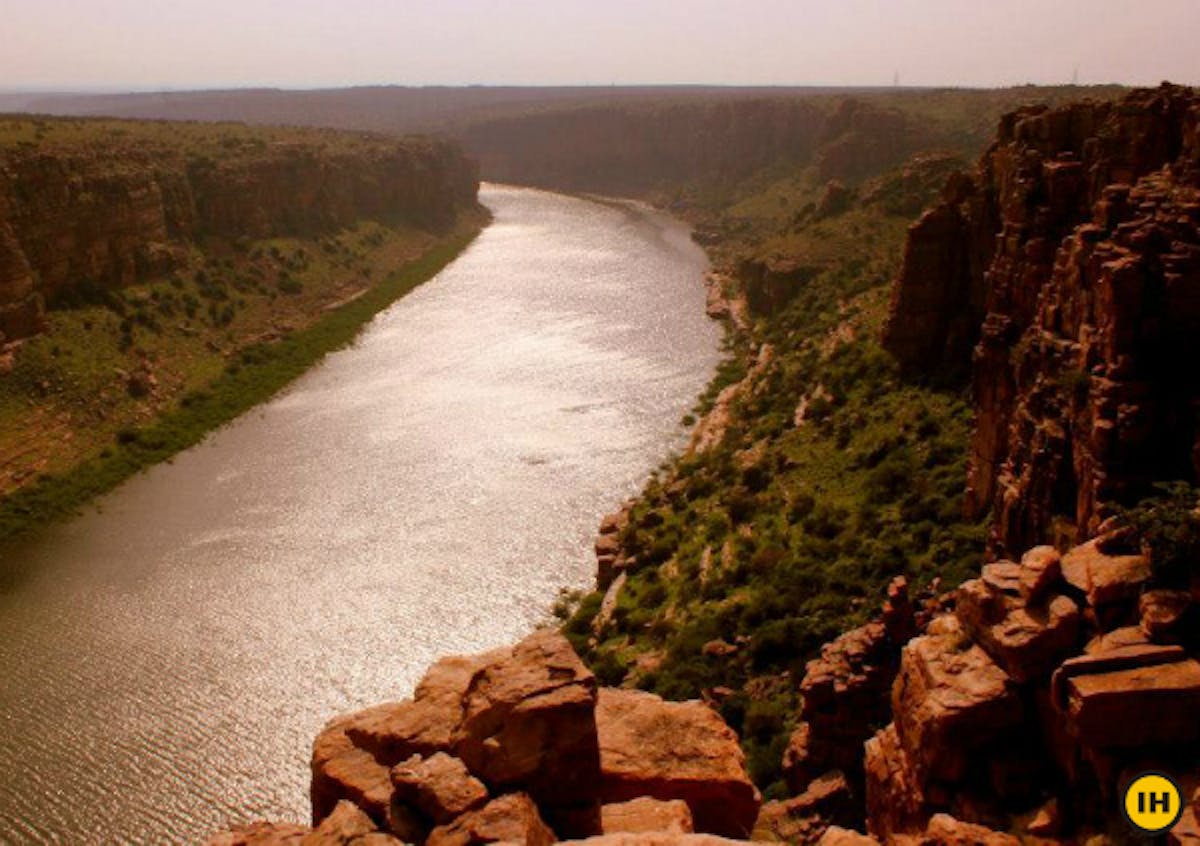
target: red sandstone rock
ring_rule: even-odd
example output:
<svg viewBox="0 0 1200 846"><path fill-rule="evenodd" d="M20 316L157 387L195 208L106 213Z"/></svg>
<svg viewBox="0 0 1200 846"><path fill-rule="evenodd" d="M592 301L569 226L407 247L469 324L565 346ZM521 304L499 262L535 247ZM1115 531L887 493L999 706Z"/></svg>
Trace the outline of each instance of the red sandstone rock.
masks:
<svg viewBox="0 0 1200 846"><path fill-rule="evenodd" d="M310 792L314 823L319 823L343 800L349 800L369 814L378 823L385 824L392 795L392 787L387 767L381 764L367 751L352 747L319 762L314 758Z"/></svg>
<svg viewBox="0 0 1200 846"><path fill-rule="evenodd" d="M427 758L415 756L393 768L390 775L395 792L395 800L414 807L436 824L446 823L456 817L485 803L488 798L488 791L484 784L472 775L461 761L444 753L436 753Z"/></svg>
<svg viewBox="0 0 1200 846"><path fill-rule="evenodd" d="M1014 836L994 831L982 826L963 822L945 814L936 814L931 819L925 833L927 842L941 846L1020 846L1020 840Z"/></svg>
<svg viewBox="0 0 1200 846"><path fill-rule="evenodd" d="M793 792L801 793L813 778L830 770L840 770L856 776L861 770L861 745L873 733L874 727L886 721L890 712L890 692L897 668L900 643L890 639L886 622L873 622L849 631L824 646L819 657L809 662L799 688L803 703L800 724L789 742L784 761L785 778ZM900 598L897 594L892 626L897 630L915 627L910 618L906 626L900 620Z"/></svg>
<svg viewBox="0 0 1200 846"><path fill-rule="evenodd" d="M1184 623L1193 605L1190 591L1174 590L1152 590L1144 593L1139 599L1140 628L1149 640L1159 643L1173 642L1183 635Z"/></svg>
<svg viewBox="0 0 1200 846"><path fill-rule="evenodd" d="M1019 583L1020 594L1028 603L1037 604L1061 578L1061 557L1056 549L1050 546L1038 546L1028 551L1022 556Z"/></svg>
<svg viewBox="0 0 1200 846"><path fill-rule="evenodd" d="M882 341L905 365L928 372L972 369L977 415L969 462L968 507L971 515L993 514L993 547L1003 555L1054 539L1073 543L1096 532L1107 501L1136 498L1152 482L1193 467L1200 426L1190 410L1198 392L1161 379L1161 361L1193 361L1199 349L1200 304L1193 285L1200 262L1200 218L1195 214L1200 179L1195 115L1200 97L1190 89L1167 86L1133 92L1118 102L1083 101L1052 109L1026 108L1003 118L997 139L981 159L972 177L951 181L943 197L910 230Z"/></svg>
<svg viewBox="0 0 1200 846"><path fill-rule="evenodd" d="M681 799L689 805L698 831L733 836L746 836L752 829L761 800L746 772L744 757L734 733L714 711L700 702L667 702L649 693L628 690L602 689L597 700L596 725L599 736L601 780L600 791L604 803L620 802L646 795L663 800Z"/></svg>
<svg viewBox="0 0 1200 846"><path fill-rule="evenodd" d="M868 832L885 841L894 834L914 831L923 826L926 814L926 799L916 776L915 769L898 737L895 724L890 724L865 743L865 782Z"/></svg>
<svg viewBox="0 0 1200 846"><path fill-rule="evenodd" d="M1028 606L1024 600L1011 594L1018 592L1022 571L1015 579L1015 587L1012 593L1001 593L985 578L964 583L958 593L956 614L969 635L1018 683L1048 676L1061 660L1078 649L1080 618L1078 608L1072 600L1064 596L1057 596L1037 606Z"/></svg>
<svg viewBox="0 0 1200 846"><path fill-rule="evenodd" d="M514 793L499 797L478 810L471 811L459 817L449 824L433 829L426 842L426 846L471 846L482 844L506 842L524 844L528 846L548 846L556 841L555 835L541 819L537 807L527 794Z"/></svg>
<svg viewBox="0 0 1200 846"><path fill-rule="evenodd" d="M830 826L825 832L817 843L817 846L880 846L880 842L874 838L857 832L836 826Z"/></svg>
<svg viewBox="0 0 1200 846"><path fill-rule="evenodd" d="M521 787L543 807L594 802L599 784L599 755L596 720L596 681L560 632L548 629L533 634L509 650L491 652L462 695L463 720L454 736L453 750L472 772L494 787Z"/></svg>
<svg viewBox="0 0 1200 846"><path fill-rule="evenodd" d="M1033 836L1042 837L1053 837L1061 833L1062 827L1062 816L1057 799L1051 799L1040 808L1026 826L1026 831Z"/></svg>
<svg viewBox="0 0 1200 846"><path fill-rule="evenodd" d="M208 841L207 846L400 846L400 841L378 830L374 821L350 801L341 801L315 830L294 824L258 822L218 834Z"/></svg>
<svg viewBox="0 0 1200 846"><path fill-rule="evenodd" d="M793 843L811 842L833 822L851 822L854 810L853 795L845 776L839 772L832 772L812 781L803 793L791 799L766 803L762 807L754 828L754 839Z"/></svg>
<svg viewBox="0 0 1200 846"><path fill-rule="evenodd" d="M448 750L465 763L472 773L494 787L523 788L546 808L594 802L599 778L599 759L594 718L596 682L559 632L545 629L518 643L480 656L445 658L434 665L418 685L411 701L380 706L334 721L316 742L313 763L313 816L318 821L338 798L350 798L381 821L390 800L391 782L383 783L382 772L413 755L427 756Z"/></svg>
<svg viewBox="0 0 1200 846"><path fill-rule="evenodd" d="M686 803L681 800L664 801L643 796L624 802L603 805L601 809L601 826L603 834L655 832L677 834L693 832L693 820L691 812Z"/></svg>
<svg viewBox="0 0 1200 846"><path fill-rule="evenodd" d="M373 820L352 803L344 801L339 803L332 813L309 835L302 842L302 846L385 846L390 843L398 846L401 842L390 836L378 831Z"/></svg>
<svg viewBox="0 0 1200 846"><path fill-rule="evenodd" d="M490 660L497 660L499 656L493 652L486 655L469 657L455 656L441 659L428 670L416 689L412 700L378 706L359 713L345 727L345 734L357 745L372 752L385 764L392 766L416 754L427 755L450 748L463 717L462 698L476 673Z"/></svg>
<svg viewBox="0 0 1200 846"><path fill-rule="evenodd" d="M1178 647L1125 647L1124 648L1068 660L1056 673L1053 682L1053 694L1056 705L1067 717L1070 731L1087 747L1106 748L1138 748L1155 744L1182 745L1200 738L1200 663L1186 656Z"/></svg>
<svg viewBox="0 0 1200 846"><path fill-rule="evenodd" d="M1062 573L1065 580L1086 595L1088 603L1093 608L1113 603L1134 600L1151 574L1149 559L1142 555L1116 555L1108 554L1102 550L1103 540L1098 538L1077 546L1065 554L1062 559Z"/></svg>
<svg viewBox="0 0 1200 846"><path fill-rule="evenodd" d="M999 731L1020 723L1023 715L1020 701L1015 694L1010 677L977 645L966 645L953 635L919 637L910 642L902 652L901 667L893 692L893 712L898 736L922 783L932 778L954 781L965 773L972 751L991 740Z"/></svg>
<svg viewBox="0 0 1200 846"><path fill-rule="evenodd" d="M1089 641L1085 649L1085 654L1098 654L1130 646L1142 646L1149 645L1149 641L1142 629L1137 626L1129 626L1119 628L1095 637Z"/></svg>

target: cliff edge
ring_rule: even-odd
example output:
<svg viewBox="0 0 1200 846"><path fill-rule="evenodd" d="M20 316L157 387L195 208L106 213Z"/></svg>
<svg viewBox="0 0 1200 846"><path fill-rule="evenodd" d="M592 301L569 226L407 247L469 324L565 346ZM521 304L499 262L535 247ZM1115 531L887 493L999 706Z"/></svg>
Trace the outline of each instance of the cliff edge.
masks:
<svg viewBox="0 0 1200 846"><path fill-rule="evenodd" d="M1200 389L1193 370L1183 365L1200 351L1200 94L1166 83L1158 89L1137 91L1116 102L1081 102L1058 108L1020 110L1003 118L997 138L974 172L951 179L942 198L911 227L883 336L885 347L914 371L969 371L978 415L971 447L966 509L971 516L993 512L992 546L997 554L1011 554L1040 542L1073 543L1093 535L1109 513L1105 504L1132 502L1147 494L1156 480L1197 479L1200 429L1195 411Z"/></svg>

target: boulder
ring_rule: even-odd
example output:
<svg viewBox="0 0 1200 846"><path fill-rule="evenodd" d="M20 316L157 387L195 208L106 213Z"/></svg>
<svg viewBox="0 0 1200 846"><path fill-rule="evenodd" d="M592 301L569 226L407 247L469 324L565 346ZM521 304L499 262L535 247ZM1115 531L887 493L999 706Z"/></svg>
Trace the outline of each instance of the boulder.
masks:
<svg viewBox="0 0 1200 846"><path fill-rule="evenodd" d="M1042 545L1032 548L1022 556L1018 587L1021 597L1028 603L1038 603L1061 578L1062 572L1060 555L1054 547Z"/></svg>
<svg viewBox="0 0 1200 846"><path fill-rule="evenodd" d="M449 824L435 828L428 836L425 846L472 846L479 844L507 842L522 844L526 846L548 846L556 841L555 835L541 819L537 807L529 796L523 793L513 793L499 797L481 808L462 815Z"/></svg>
<svg viewBox="0 0 1200 846"><path fill-rule="evenodd" d="M871 836L860 834L859 832L835 826L830 826L817 842L817 846L880 846L880 841Z"/></svg>
<svg viewBox="0 0 1200 846"><path fill-rule="evenodd" d="M878 725L887 722L890 714L890 693L897 669L900 642L890 637L886 610L885 620L872 622L848 631L822 647L819 657L809 661L799 687L803 703L800 724L790 739L784 760L785 779L793 793L801 793L813 778L831 770L841 770L856 778L861 769L861 747ZM893 609L892 628L898 630L912 626L911 613L905 626L902 621L907 596L902 587L895 585L896 590L889 598L889 607Z"/></svg>
<svg viewBox="0 0 1200 846"><path fill-rule="evenodd" d="M450 657L437 662L419 683L411 700L382 705L336 719L326 727L314 745L312 791L314 822L319 822L342 797L352 800L383 825L386 820L393 789L390 768L417 755L423 760L442 752L454 755L480 780L491 788L525 790L546 809L596 803L599 785L599 757L595 719L596 682L561 633L552 629L536 632L515 645L472 657ZM475 788L460 782L470 794Z"/></svg>
<svg viewBox="0 0 1200 846"><path fill-rule="evenodd" d="M512 648L491 653L472 677L461 698L462 721L454 736L453 750L472 772L490 786L498 788L521 788L542 806L565 806L594 802L599 787L600 763L595 714L597 686L594 675L584 666L564 636L558 630L548 629L532 634Z"/></svg>
<svg viewBox="0 0 1200 846"><path fill-rule="evenodd" d="M893 723L881 730L865 743L865 783L868 831L874 836L887 841L893 834L914 831L923 825L926 815L926 802L913 765L909 760Z"/></svg>
<svg viewBox="0 0 1200 846"><path fill-rule="evenodd" d="M1028 833L1036 837L1050 837L1057 836L1061 832L1063 825L1062 813L1057 799L1050 799L1037 810L1025 827Z"/></svg>
<svg viewBox="0 0 1200 846"><path fill-rule="evenodd" d="M426 758L415 756L393 768L390 773L395 799L416 809L435 824L444 823L487 802L488 792L484 784L472 775L459 759L440 752Z"/></svg>
<svg viewBox="0 0 1200 846"><path fill-rule="evenodd" d="M782 771L784 779L790 791L795 794L802 792L812 780L820 767L812 748L812 728L808 722L800 722L789 738L782 757Z"/></svg>
<svg viewBox="0 0 1200 846"><path fill-rule="evenodd" d="M893 690L893 712L897 734L908 758L915 766L919 782L923 785L933 778L954 782L964 775L974 750L994 739L1000 732L1022 722L1022 707L1009 677L980 647L952 634L919 637L911 641L902 652L900 672Z"/></svg>
<svg viewBox="0 0 1200 846"><path fill-rule="evenodd" d="M1086 654L1098 654L1130 646L1144 646L1150 644L1144 632L1139 626L1128 626L1118 628L1106 633L1098 635L1089 641L1084 650Z"/></svg>
<svg viewBox="0 0 1200 846"><path fill-rule="evenodd" d="M657 832L677 834L690 833L694 830L692 814L686 803L681 800L664 801L643 796L626 802L605 804L601 809L601 826L603 834Z"/></svg>
<svg viewBox="0 0 1200 846"><path fill-rule="evenodd" d="M367 751L353 746L335 755L318 760L314 758L310 794L314 824L319 824L343 800L349 800L367 813L380 825L386 824L388 808L391 802L392 788L388 767L381 764Z"/></svg>
<svg viewBox="0 0 1200 846"><path fill-rule="evenodd" d="M1185 623L1193 606L1191 591L1177 590L1149 590L1142 594L1139 600L1140 629L1149 640L1158 643L1174 642L1179 639L1186 629Z"/></svg>
<svg viewBox="0 0 1200 846"><path fill-rule="evenodd" d="M754 829L754 839L793 843L811 842L832 823L839 822L850 823L854 816L853 793L844 775L839 772L831 772L813 780L802 794L787 800L769 802L763 805Z"/></svg>
<svg viewBox="0 0 1200 846"><path fill-rule="evenodd" d="M342 800L311 834L307 835L300 846L384 846L388 844L400 846L400 841L379 831L372 819L359 808L350 802Z"/></svg>
<svg viewBox="0 0 1200 846"><path fill-rule="evenodd" d="M1097 538L1073 548L1064 555L1061 561L1062 575L1066 582L1085 594L1088 604L1094 608L1115 603L1135 600L1143 586L1151 576L1150 562L1146 556L1138 554L1109 554L1103 550L1105 538Z"/></svg>
<svg viewBox="0 0 1200 846"><path fill-rule="evenodd" d="M297 824L260 822L237 827L214 836L208 841L207 846L399 846L402 842L387 834L379 831L374 821L354 804L348 801L340 801L315 830Z"/></svg>
<svg viewBox="0 0 1200 846"><path fill-rule="evenodd" d="M596 727L599 739L601 780L600 795L604 803L623 802L643 795L662 800L683 800L689 806L698 831L744 838L752 829L762 800L748 776L737 736L711 708L700 702L667 702L647 692L604 688L599 693L596 710Z"/></svg>
<svg viewBox="0 0 1200 846"><path fill-rule="evenodd" d="M1200 738L1200 664L1178 647L1148 645L1127 647L1070 659L1055 673L1052 683L1052 695L1056 708L1066 716L1069 732L1087 747L1133 749L1156 744L1179 746Z"/></svg>
<svg viewBox="0 0 1200 846"><path fill-rule="evenodd" d="M355 745L370 752L389 768L415 755L428 755L451 748L463 717L463 698L473 678L489 660L500 660L496 652L478 656L454 656L441 659L430 668L417 686L412 700L376 706L352 716L343 731Z"/></svg>
<svg viewBox="0 0 1200 846"><path fill-rule="evenodd" d="M926 841L931 846L982 846L1020 846L1020 840L1014 836L994 831L983 826L960 821L949 815L940 813L931 818L925 833Z"/></svg>
<svg viewBox="0 0 1200 846"><path fill-rule="evenodd" d="M969 635L1018 683L1047 677L1063 658L1077 650L1080 626L1080 613L1074 601L1063 595L1048 598L1036 605L1029 605L1017 591L999 592L995 582L982 578L963 583L957 594L956 614Z"/></svg>

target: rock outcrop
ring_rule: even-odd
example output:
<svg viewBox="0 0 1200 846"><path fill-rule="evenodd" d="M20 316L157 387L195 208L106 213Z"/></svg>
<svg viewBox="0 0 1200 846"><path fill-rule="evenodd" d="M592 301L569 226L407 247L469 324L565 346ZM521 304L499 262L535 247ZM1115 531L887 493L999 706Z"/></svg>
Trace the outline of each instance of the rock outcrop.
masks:
<svg viewBox="0 0 1200 846"><path fill-rule="evenodd" d="M711 708L700 702L666 702L650 693L600 688L560 632L544 629L511 646L477 656L445 658L431 667L409 700L381 705L333 719L314 741L311 792L314 829L262 823L218 835L214 845L289 843L331 829L330 820L353 812L358 828L407 843L442 846L505 842L549 844L563 837L602 838L603 843L720 843L729 841L692 834L746 837L754 826L761 800L748 775L736 735Z"/></svg>
<svg viewBox="0 0 1200 846"><path fill-rule="evenodd" d="M210 155L188 152L181 144L132 144L115 140L66 148L16 145L0 151L0 343L25 337L43 329L45 305L69 301L166 274L181 264L190 245L207 238L241 239L331 232L364 218L402 222L426 228L444 228L454 221L457 211L474 203L478 184L477 169L452 143L425 139L389 139L349 136L345 144L304 141L228 146Z"/></svg>
<svg viewBox="0 0 1200 846"><path fill-rule="evenodd" d="M940 597L935 590L910 602L903 579L894 580L880 617L831 641L809 665L799 687L803 702L799 722L782 764L793 799L765 803L756 826L756 837L797 843L864 844L1016 843L1013 832L1039 838L1040 843L1074 842L1081 833L1120 824L1117 800L1121 784L1137 771L1158 770L1174 774L1191 791L1200 780L1200 652L1193 634L1200 595L1155 587L1153 568L1121 529L1060 553L1048 546L1034 547L1017 562L1001 560L984 565L979 577ZM1195 813L1184 813L1171 842L1186 843ZM849 830L866 826L869 836Z"/></svg>
<svg viewBox="0 0 1200 846"><path fill-rule="evenodd" d="M651 694L634 690L602 689L595 712L600 747L601 795L604 802L621 802L644 795L662 800L683 800L690 809L697 831L744 838L752 830L762 799L747 776L744 758L736 735L711 708L699 702L667 702Z"/></svg>
<svg viewBox="0 0 1200 846"><path fill-rule="evenodd" d="M951 178L942 200L911 227L902 270L895 283L883 344L907 366L926 373L971 370L978 413L970 458L967 506L972 515L994 512L994 551L1007 555L1041 542L1078 542L1098 531L1107 503L1137 498L1156 480L1197 476L1200 382L1180 363L1196 358L1200 325L1200 94L1165 84L1157 90L1139 90L1116 102L1080 102L1054 109L1024 109L1003 118L997 139L972 174Z"/></svg>
<svg viewBox="0 0 1200 846"><path fill-rule="evenodd" d="M1171 639L1170 629L1156 630L1154 642L1139 628L1140 605L1135 596L1152 594L1151 569L1123 548L1118 536L1103 536L1058 556L1043 546L1029 551L1020 562L1001 561L984 566L981 578L965 583L956 593L953 611L937 616L903 649L891 701L892 721L865 744L865 791L869 832L883 842L992 843L1018 842L1004 833L1024 824L1032 836L1102 828L1117 816L1119 787L1130 774L1156 768L1186 780L1199 778L1200 744L1200 660ZM1172 596L1172 607L1184 605L1183 596Z"/></svg>

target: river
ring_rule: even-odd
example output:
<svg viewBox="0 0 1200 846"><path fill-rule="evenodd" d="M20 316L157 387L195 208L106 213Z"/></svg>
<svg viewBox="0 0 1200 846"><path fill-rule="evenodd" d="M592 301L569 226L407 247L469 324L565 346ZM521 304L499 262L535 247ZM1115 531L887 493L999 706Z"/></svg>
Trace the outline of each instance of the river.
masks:
<svg viewBox="0 0 1200 846"><path fill-rule="evenodd" d="M426 666L442 654L483 650L516 639L546 618L559 587L586 587L594 576L591 544L598 519L632 493L685 436L679 423L718 362L719 327L704 316L704 256L683 225L645 207L595 202L527 189L485 185L480 197L496 220L455 262L372 321L352 346L331 355L284 391L181 455L134 478L82 514L9 553L0 604L0 843L190 843L227 824L262 817L307 821L308 752L315 733L335 713L408 695Z"/></svg>

